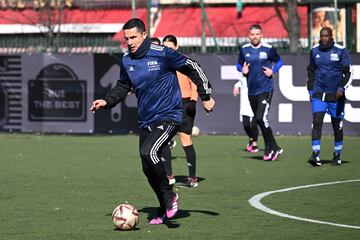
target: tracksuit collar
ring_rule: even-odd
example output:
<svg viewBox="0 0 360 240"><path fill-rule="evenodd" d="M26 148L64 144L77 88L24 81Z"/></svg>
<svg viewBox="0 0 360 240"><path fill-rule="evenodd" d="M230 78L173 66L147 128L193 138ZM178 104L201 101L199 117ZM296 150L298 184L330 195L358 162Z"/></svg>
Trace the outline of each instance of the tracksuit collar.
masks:
<svg viewBox="0 0 360 240"><path fill-rule="evenodd" d="M335 44L334 41L335 40L331 40L328 45L324 46L326 45L321 44L320 40L319 43L319 50L322 51L326 52L333 48L334 44Z"/></svg>
<svg viewBox="0 0 360 240"><path fill-rule="evenodd" d="M150 47L151 43L150 39L148 38L146 38L137 50L136 52L132 53L129 51L130 53L130 57L133 59L139 59L144 57L147 53Z"/></svg>

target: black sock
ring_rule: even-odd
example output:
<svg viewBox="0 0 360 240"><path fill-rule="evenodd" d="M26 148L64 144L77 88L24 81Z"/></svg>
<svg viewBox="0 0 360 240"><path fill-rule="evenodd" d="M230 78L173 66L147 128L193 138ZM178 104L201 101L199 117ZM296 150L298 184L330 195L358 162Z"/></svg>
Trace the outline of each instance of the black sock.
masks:
<svg viewBox="0 0 360 240"><path fill-rule="evenodd" d="M188 146L184 147L183 148L185 152L187 162L189 170L189 177L191 177L195 178L196 176L196 153L193 145Z"/></svg>

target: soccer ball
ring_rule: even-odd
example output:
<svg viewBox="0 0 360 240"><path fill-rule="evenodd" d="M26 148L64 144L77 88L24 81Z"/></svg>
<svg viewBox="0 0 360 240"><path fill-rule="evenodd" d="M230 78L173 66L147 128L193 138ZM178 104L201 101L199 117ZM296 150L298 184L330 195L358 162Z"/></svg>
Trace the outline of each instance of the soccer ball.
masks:
<svg viewBox="0 0 360 240"><path fill-rule="evenodd" d="M200 132L200 130L197 126L193 126L192 131L192 136L199 136Z"/></svg>
<svg viewBox="0 0 360 240"><path fill-rule="evenodd" d="M135 228L139 221L139 216L138 211L133 205L126 203L118 205L113 211L112 216L112 221L117 228L121 230L131 230Z"/></svg>

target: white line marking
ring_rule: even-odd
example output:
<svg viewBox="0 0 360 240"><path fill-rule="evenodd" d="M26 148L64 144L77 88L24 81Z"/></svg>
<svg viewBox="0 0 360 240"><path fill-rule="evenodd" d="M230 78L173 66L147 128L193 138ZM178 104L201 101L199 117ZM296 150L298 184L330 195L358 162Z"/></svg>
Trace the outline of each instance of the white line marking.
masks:
<svg viewBox="0 0 360 240"><path fill-rule="evenodd" d="M340 224L329 222L322 221L294 216L276 211L269 208L265 206L260 202L262 198L263 198L274 193L286 192L289 191L306 188L316 187L337 184L355 182L359 182L360 180L360 179L356 179L354 180L349 180L332 182L315 184L287 188L273 191L270 191L258 194L252 197L248 200L251 205L252 206L258 209L267 213L291 219L309 222L320 224L332 225L334 226L347 228L360 229L360 226L352 225Z"/></svg>

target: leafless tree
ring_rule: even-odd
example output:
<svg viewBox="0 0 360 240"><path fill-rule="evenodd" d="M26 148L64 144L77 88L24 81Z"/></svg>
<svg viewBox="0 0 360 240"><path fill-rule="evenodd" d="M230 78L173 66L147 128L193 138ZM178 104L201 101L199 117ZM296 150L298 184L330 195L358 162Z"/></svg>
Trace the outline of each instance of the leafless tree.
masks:
<svg viewBox="0 0 360 240"><path fill-rule="evenodd" d="M45 34L47 37L48 42L48 46L47 46L50 50L51 51L56 51L59 47L61 32L60 30L62 21L63 11L63 0L46 0L48 1L41 0L44 1L44 5L38 9L39 16L41 20L40 23L45 26L46 30Z"/></svg>
<svg viewBox="0 0 360 240"><path fill-rule="evenodd" d="M300 23L299 16L297 10L297 0L288 0L281 4L278 0L275 0L275 9L276 13L280 20L283 26L286 30L288 32L289 42L289 49L290 53L298 53L299 48L300 28ZM281 7L284 6L287 13L287 20L285 20L285 18L281 12Z"/></svg>
<svg viewBox="0 0 360 240"><path fill-rule="evenodd" d="M42 50L52 51L56 51L59 47L60 40L61 34L60 28L63 21L64 15L64 8L69 7L73 0L33 0L32 4L24 5L19 5L19 3L23 3L23 1L17 0L13 0L10 2L1 2L1 6L6 9L9 8L15 11L18 9L23 9L27 7L32 8L36 11L36 14L29 16L19 11L23 18L27 20L28 24L31 24L38 27L40 32L44 37L43 47L41 46ZM4 16L0 16L0 18L6 20L15 24L21 24L24 22L20 22L16 18L12 19Z"/></svg>

